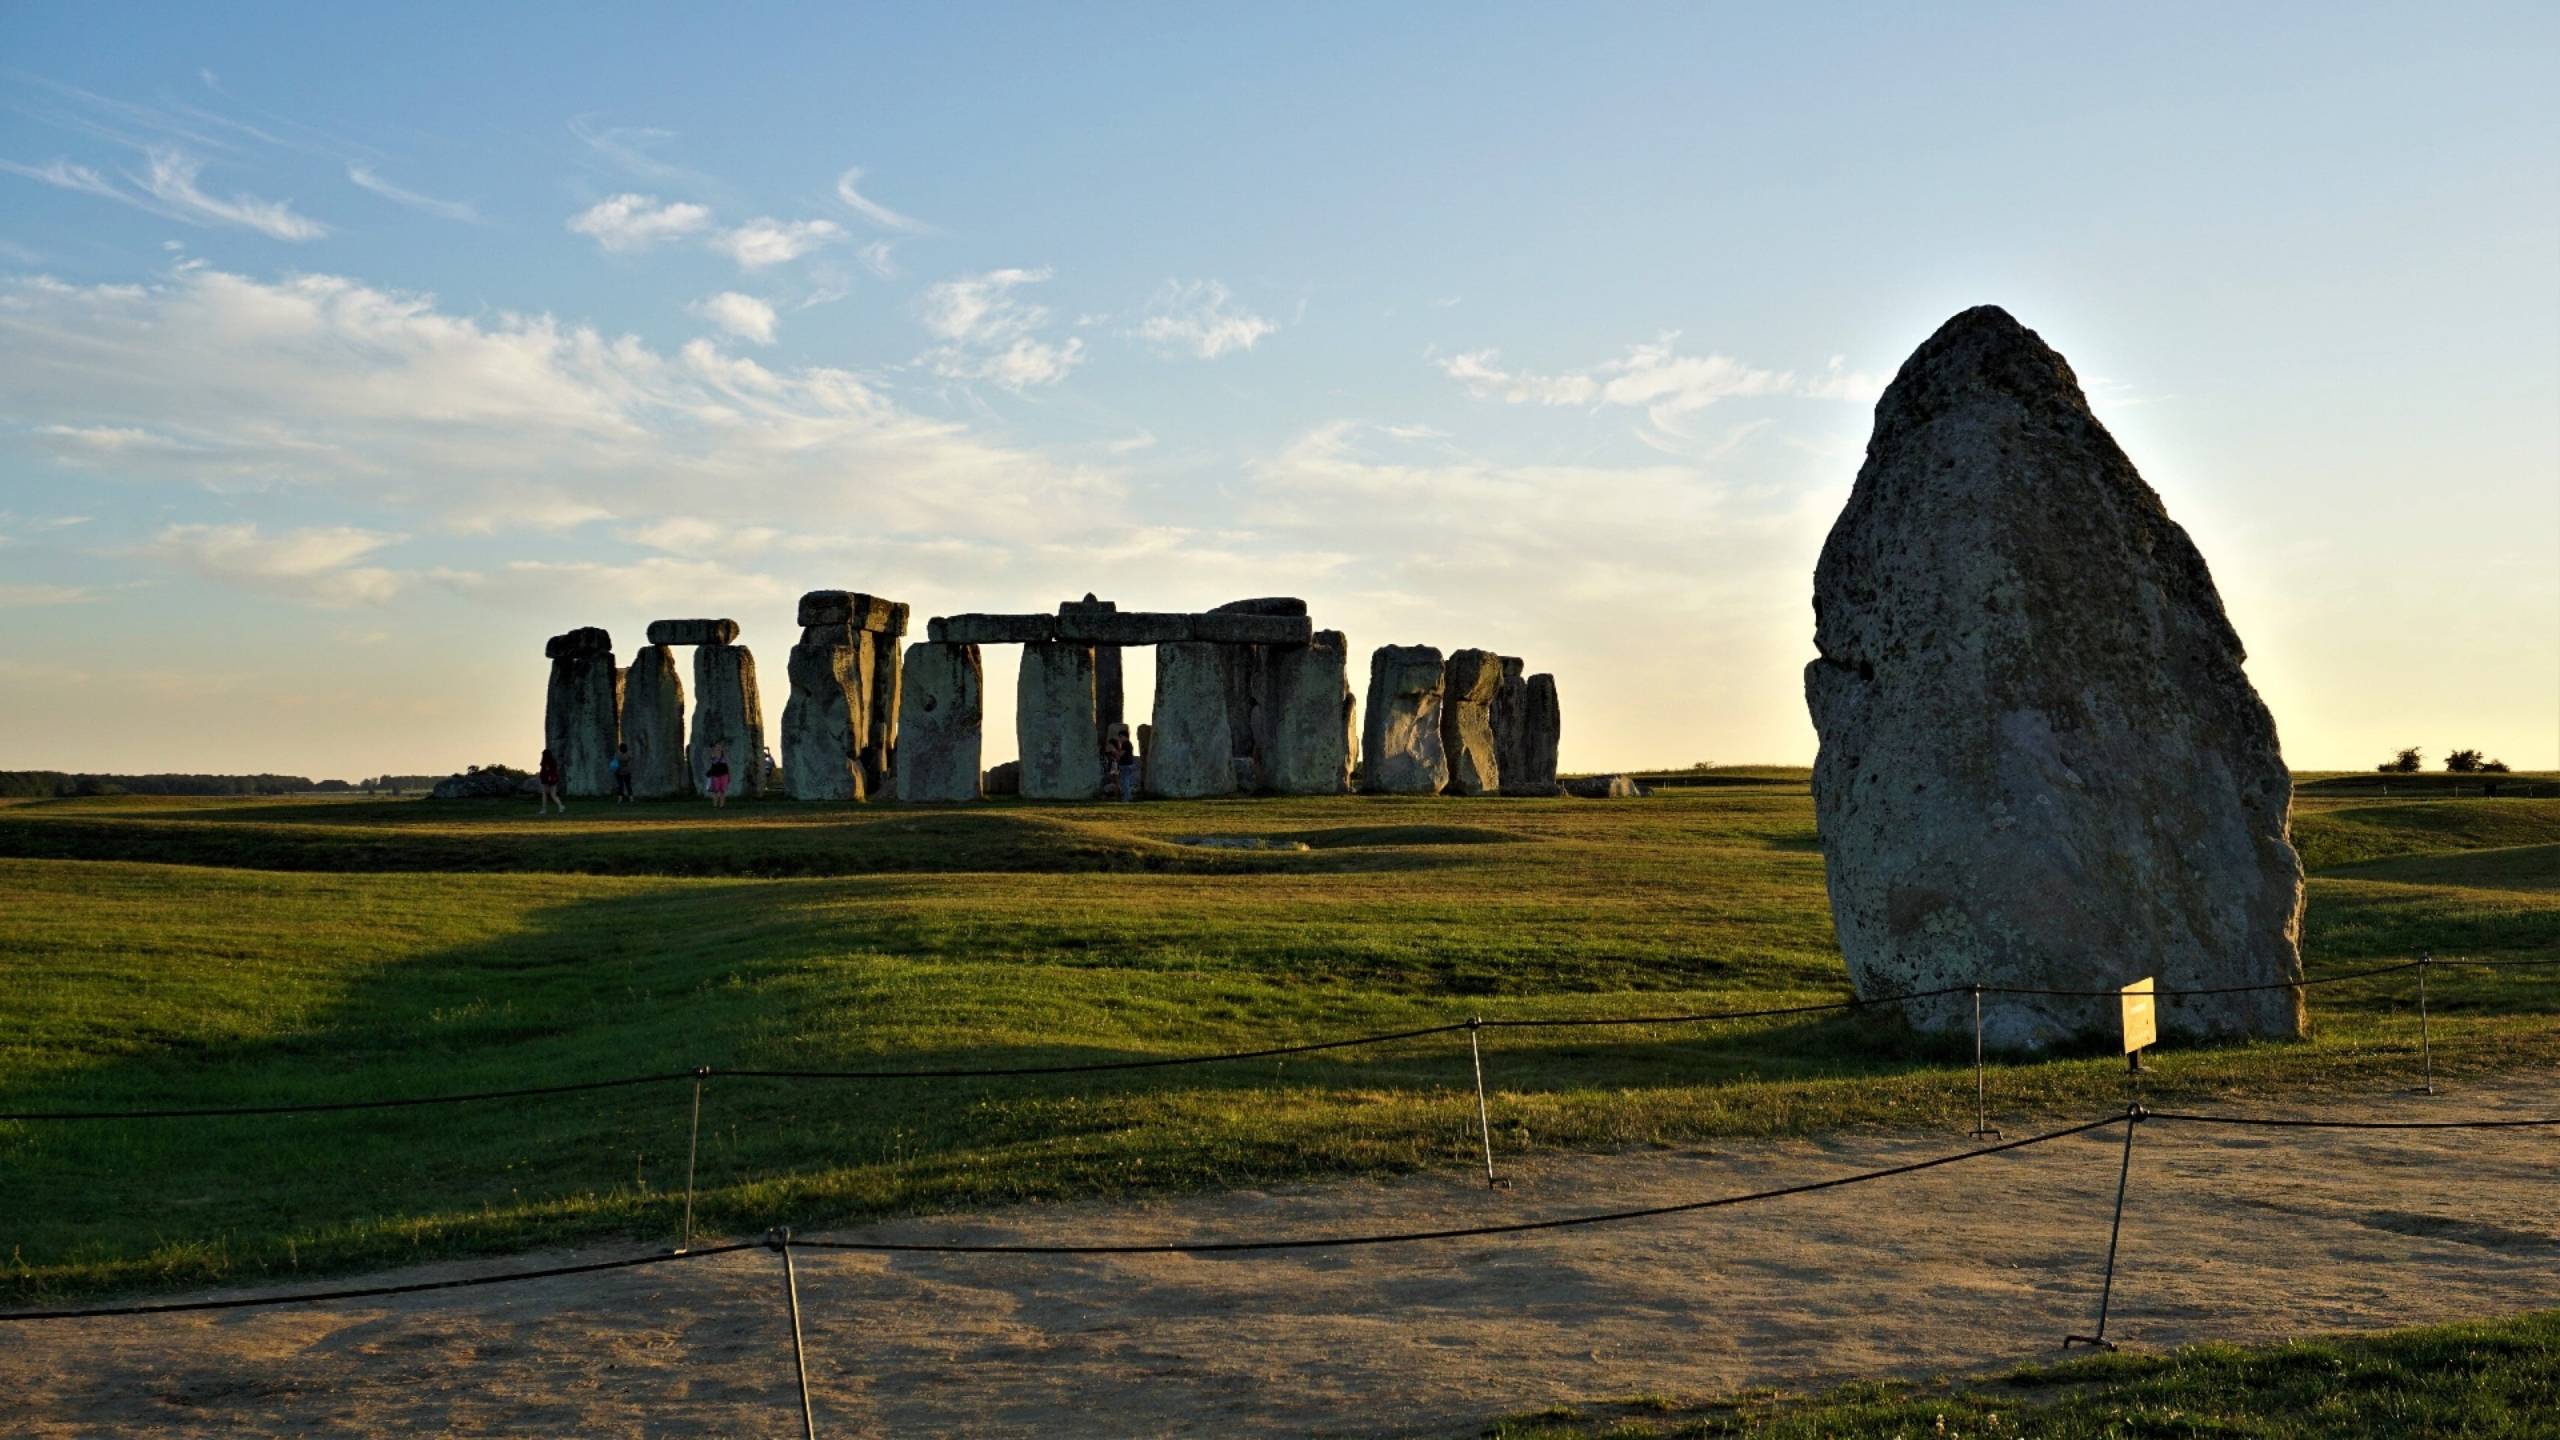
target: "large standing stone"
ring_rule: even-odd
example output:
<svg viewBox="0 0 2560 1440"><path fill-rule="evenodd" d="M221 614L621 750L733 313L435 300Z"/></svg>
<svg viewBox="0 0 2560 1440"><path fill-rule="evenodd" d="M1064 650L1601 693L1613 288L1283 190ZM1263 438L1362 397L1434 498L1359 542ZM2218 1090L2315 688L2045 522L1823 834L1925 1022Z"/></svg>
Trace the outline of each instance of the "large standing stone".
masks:
<svg viewBox="0 0 2560 1440"><path fill-rule="evenodd" d="M1554 675L1542 673L1528 676L1522 688L1519 749L1521 769L1515 772L1508 757L1503 760L1502 793L1509 795L1552 797L1560 793L1557 777L1561 725L1558 695Z"/></svg>
<svg viewBox="0 0 2560 1440"><path fill-rule="evenodd" d="M1020 793L1025 799L1088 800L1099 795L1101 782L1100 741L1096 723L1093 651L1088 647L1057 642L1024 644L1017 695L1016 729L1021 765Z"/></svg>
<svg viewBox="0 0 2560 1440"><path fill-rule="evenodd" d="M1500 680L1492 705L1492 719L1497 764L1507 787L1527 771L1527 688L1524 662L1520 657L1502 656L1500 660Z"/></svg>
<svg viewBox="0 0 2560 1440"><path fill-rule="evenodd" d="M1481 649L1462 649L1448 657L1441 710L1442 744L1449 768L1448 793L1475 797L1498 792L1501 780L1493 723L1493 705L1503 678L1502 657Z"/></svg>
<svg viewBox="0 0 2560 1440"><path fill-rule="evenodd" d="M1437 648L1425 646L1384 646L1373 653L1362 746L1365 788L1374 793L1436 794L1448 783L1449 771L1442 740L1440 714L1444 681L1443 656Z"/></svg>
<svg viewBox="0 0 2560 1440"><path fill-rule="evenodd" d="M982 782L983 682L981 652L973 645L923 642L907 647L904 660L895 783L897 799L907 803L946 803L980 799Z"/></svg>
<svg viewBox="0 0 2560 1440"><path fill-rule="evenodd" d="M745 646L718 645L695 648L693 687L695 706L692 722L688 763L696 792L707 792L706 773L716 746L725 743L731 779L729 794L734 797L760 793L765 739L753 655Z"/></svg>
<svg viewBox="0 0 2560 1440"><path fill-rule="evenodd" d="M1157 646L1152 729L1147 751L1146 780L1150 794L1166 798L1199 798L1233 793L1236 783L1235 755L1227 711L1228 647L1189 641Z"/></svg>
<svg viewBox="0 0 2560 1440"><path fill-rule="evenodd" d="M1349 766L1349 715L1353 699L1348 685L1346 647L1341 631L1317 631L1307 646L1273 646L1264 652L1267 705L1261 776L1264 786L1281 794L1339 794L1345 789Z"/></svg>
<svg viewBox="0 0 2560 1440"><path fill-rule="evenodd" d="M869 729L867 713L872 687L872 651L869 644L802 644L792 647L788 657L789 694L781 724L781 761L785 787L792 798L804 800L860 801L869 796L861 753Z"/></svg>
<svg viewBox="0 0 2560 1440"><path fill-rule="evenodd" d="M1870 997L1969 983L2108 990L2151 974L2166 992L2298 981L2302 870L2289 840L2290 778L2203 559L2095 417L2065 360L1999 309L1984 306L1956 316L1917 350L1880 400L1866 462L1823 550L1815 578L1816 647L1805 685L1821 744L1813 783L1833 914L1854 984ZM2080 1032L2114 1033L2115 1000L1993 995L1984 1000L1985 1033L1993 1045L2034 1048ZM2163 1028L2222 1035L2295 1036L2304 1028L2300 990L2162 999ZM1968 997L1912 1005L1914 1023L1937 1030L1970 1024Z"/></svg>
<svg viewBox="0 0 2560 1440"><path fill-rule="evenodd" d="M867 708L869 733L861 755L868 794L882 796L893 791L903 703L903 651L909 616L909 607L902 603L893 606L889 629L867 633L866 642L870 652L870 694Z"/></svg>
<svg viewBox="0 0 2560 1440"><path fill-rule="evenodd" d="M619 677L608 632L588 626L553 638L545 647L552 660L546 693L544 743L562 766L564 791L571 796L608 796L614 788L609 765L619 736Z"/></svg>
<svg viewBox="0 0 2560 1440"><path fill-rule="evenodd" d="M621 743L629 747L633 794L638 798L659 799L689 794L692 782L685 763L685 691L672 649L656 643L638 651L627 671L621 713Z"/></svg>
<svg viewBox="0 0 2560 1440"><path fill-rule="evenodd" d="M1076 624L1098 622L1100 617L1116 614L1116 604L1088 592L1081 601L1063 602L1060 607L1060 639L1094 643L1096 661L1097 725L1104 734L1125 721L1125 694L1123 658L1120 643L1100 643L1112 637L1077 632Z"/></svg>

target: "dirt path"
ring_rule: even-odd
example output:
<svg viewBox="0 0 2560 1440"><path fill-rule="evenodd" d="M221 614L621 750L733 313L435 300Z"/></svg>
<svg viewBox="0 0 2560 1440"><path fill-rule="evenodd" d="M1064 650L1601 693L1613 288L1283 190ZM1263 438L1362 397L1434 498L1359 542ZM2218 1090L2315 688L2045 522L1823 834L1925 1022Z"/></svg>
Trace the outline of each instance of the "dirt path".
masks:
<svg viewBox="0 0 2560 1440"><path fill-rule="evenodd" d="M2121 1141L2113 1130L1906 1177L1728 1210L1497 1240L1205 1257L886 1257L801 1252L800 1283L821 1435L1465 1434L1490 1415L1549 1403L1987 1367L2051 1357L2062 1334L2091 1324ZM779 1258L760 1251L612 1274L331 1307L17 1327L0 1344L0 1402L13 1435L482 1434L709 1436L798 1433ZM2148 1347L2451 1320L2560 1304L2560 1131L2248 1131L2165 1123L2145 1126L2137 1146L2111 1335ZM1811 1180L1963 1149L1962 1135L1770 1143L1528 1163L1505 1196L1459 1174L876 1226L872 1239L1139 1240L1469 1225L1674 1201ZM2560 1086L2510 1082L2316 1111L2365 1118L2511 1117L2560 1111ZM487 1270L486 1261L400 1273L403 1280Z"/></svg>

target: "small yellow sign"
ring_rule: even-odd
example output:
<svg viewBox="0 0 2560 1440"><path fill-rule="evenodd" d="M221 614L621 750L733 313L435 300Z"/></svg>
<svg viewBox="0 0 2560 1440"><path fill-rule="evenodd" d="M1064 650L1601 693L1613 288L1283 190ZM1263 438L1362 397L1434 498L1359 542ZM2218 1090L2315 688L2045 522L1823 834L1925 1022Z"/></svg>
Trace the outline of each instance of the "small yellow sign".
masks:
<svg viewBox="0 0 2560 1440"><path fill-rule="evenodd" d="M2157 1020L2154 979L2147 977L2122 987L2121 1002L2124 1051L2129 1054L2153 1045L2157 1039Z"/></svg>

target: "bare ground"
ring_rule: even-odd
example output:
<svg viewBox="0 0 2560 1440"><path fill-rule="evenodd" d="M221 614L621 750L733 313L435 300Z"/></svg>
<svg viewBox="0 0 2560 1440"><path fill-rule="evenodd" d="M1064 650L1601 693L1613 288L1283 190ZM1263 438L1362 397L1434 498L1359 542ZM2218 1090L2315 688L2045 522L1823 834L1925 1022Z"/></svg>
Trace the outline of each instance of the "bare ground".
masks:
<svg viewBox="0 0 2560 1440"><path fill-rule="evenodd" d="M1915 1175L1749 1206L1603 1227L1406 1246L1195 1257L892 1257L795 1251L821 1435L1459 1435L1503 1411L1644 1393L1696 1397L1757 1385L1968 1371L2051 1357L2063 1335L2093 1324L2121 1142L2111 1130ZM321 1307L27 1325L0 1332L0 1428L25 1436L482 1434L704 1436L797 1434L799 1421L779 1256L757 1251L595 1276ZM2375 1132L2241 1130L2145 1124L2137 1142L2110 1336L2146 1347L2443 1322L2560 1303L2560 1130ZM1014 1241L1198 1239L1497 1223L1781 1186L1966 1149L1965 1136L1848 1137L1526 1162L1499 1196L1467 1173L884 1224L864 1238ZM2560 1087L2520 1079L2317 1110L2357 1118L2504 1118L2560 1112ZM616 1253L603 1251L406 1270L381 1281L433 1278Z"/></svg>

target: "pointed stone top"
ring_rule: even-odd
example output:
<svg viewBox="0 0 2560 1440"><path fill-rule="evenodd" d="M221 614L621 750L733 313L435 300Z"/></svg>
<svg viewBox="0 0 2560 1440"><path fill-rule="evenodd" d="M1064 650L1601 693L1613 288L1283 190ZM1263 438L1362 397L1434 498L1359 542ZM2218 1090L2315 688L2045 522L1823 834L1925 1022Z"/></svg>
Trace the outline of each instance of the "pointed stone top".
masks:
<svg viewBox="0 0 2560 1440"><path fill-rule="evenodd" d="M2065 359L1999 306L1984 305L1965 310L1947 321L1907 359L1877 405L1877 432L1906 425L1925 424L1951 410L1998 398L2033 412L2065 412L2088 416L2088 406L2075 375Z"/></svg>

